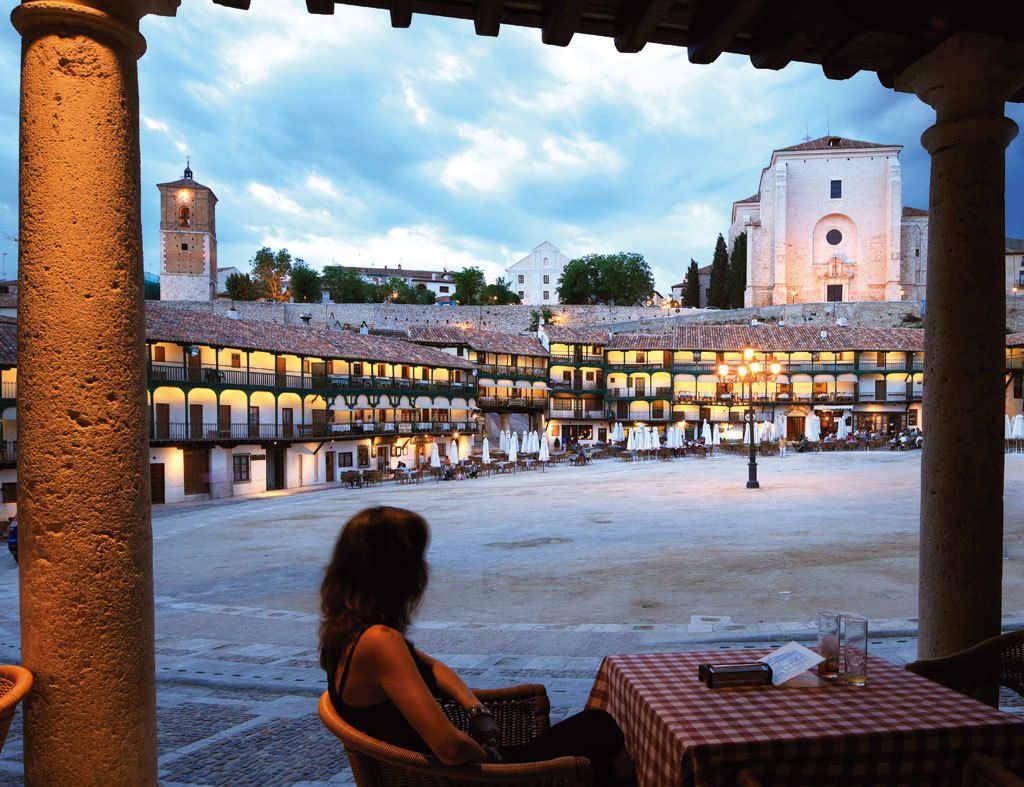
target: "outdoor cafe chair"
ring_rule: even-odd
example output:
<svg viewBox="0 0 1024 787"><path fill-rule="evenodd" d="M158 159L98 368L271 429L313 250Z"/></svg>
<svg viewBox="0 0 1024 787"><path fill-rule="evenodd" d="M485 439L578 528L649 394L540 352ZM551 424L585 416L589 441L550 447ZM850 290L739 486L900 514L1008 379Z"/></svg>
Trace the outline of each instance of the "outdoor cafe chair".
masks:
<svg viewBox="0 0 1024 787"><path fill-rule="evenodd" d="M1024 629L992 637L958 653L945 657L908 663L906 669L967 695L998 707L997 687L1006 687L1024 698Z"/></svg>
<svg viewBox="0 0 1024 787"><path fill-rule="evenodd" d="M33 678L30 671L22 667L14 665L0 665L0 750L1 752L17 706L27 695L31 687Z"/></svg>
<svg viewBox="0 0 1024 787"><path fill-rule="evenodd" d="M1011 772L999 762L990 756L975 752L968 757L964 768L962 786L967 787L1024 787L1024 780Z"/></svg>
<svg viewBox="0 0 1024 787"><path fill-rule="evenodd" d="M392 745L366 735L345 722L337 713L325 691L320 700L318 710L321 721L343 743L357 787L470 787L474 785L506 785L518 787L584 787L593 784L592 766L587 758L567 756L541 762L514 764L476 764L446 766L433 757ZM501 730L504 743L511 745L524 744L548 729L550 704L543 685L524 685L510 688L474 691L475 695L486 705ZM468 719L463 709L455 703L441 701L442 709L455 726L464 731L468 729Z"/></svg>

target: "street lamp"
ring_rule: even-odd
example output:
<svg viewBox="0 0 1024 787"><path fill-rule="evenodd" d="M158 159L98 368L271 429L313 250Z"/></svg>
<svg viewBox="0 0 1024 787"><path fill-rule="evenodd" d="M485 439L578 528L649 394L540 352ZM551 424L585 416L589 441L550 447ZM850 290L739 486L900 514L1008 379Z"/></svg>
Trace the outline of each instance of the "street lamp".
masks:
<svg viewBox="0 0 1024 787"><path fill-rule="evenodd" d="M749 448L748 480L746 486L749 489L759 488L757 469L753 400L753 386L755 382L770 382L775 380L781 371L781 365L777 362L771 363L767 370L761 362L754 360L756 354L754 348L746 347L743 351L743 359L734 370L727 362L718 367L719 378L726 383L739 383L741 398L743 394L743 387L746 383L748 394L748 407L747 412L750 441Z"/></svg>

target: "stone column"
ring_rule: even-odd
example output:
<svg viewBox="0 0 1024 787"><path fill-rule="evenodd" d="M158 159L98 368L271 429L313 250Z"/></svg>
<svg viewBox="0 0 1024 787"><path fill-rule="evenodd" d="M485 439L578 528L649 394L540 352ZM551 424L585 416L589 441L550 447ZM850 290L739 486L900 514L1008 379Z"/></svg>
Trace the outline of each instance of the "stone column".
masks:
<svg viewBox="0 0 1024 787"><path fill-rule="evenodd" d="M21 542L20 587L22 658L36 679L25 705L25 776L27 785L66 785L93 782L122 785L155 784L156 774L152 549L147 455L137 65L145 47L131 3L94 3L126 11L117 17L79 1L29 0L14 8L11 21L22 36L19 250L19 519Z"/></svg>
<svg viewBox="0 0 1024 787"><path fill-rule="evenodd" d="M1004 102L1024 81L1024 52L1014 52L995 39L961 34L953 37L902 73L896 88L913 92L936 109L936 123L923 134L922 143L931 155L930 210L925 337L924 408L929 424L922 457L919 605L919 656L926 658L948 655L1000 632L1004 477L1003 426L1005 315L1004 268L1004 214L1005 148L1018 129L1003 113Z"/></svg>

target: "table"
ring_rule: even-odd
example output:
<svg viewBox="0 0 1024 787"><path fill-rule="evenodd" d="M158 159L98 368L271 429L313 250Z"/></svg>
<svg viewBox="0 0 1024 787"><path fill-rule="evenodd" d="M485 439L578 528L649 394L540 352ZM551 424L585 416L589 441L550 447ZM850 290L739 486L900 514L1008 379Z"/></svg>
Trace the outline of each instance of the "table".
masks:
<svg viewBox="0 0 1024 787"><path fill-rule="evenodd" d="M712 690L697 680L698 664L750 662L770 651L746 650L611 656L604 658L586 707L607 710L621 725L637 765L641 787L733 785L737 770L750 765L768 785L959 785L963 763L970 751L989 753L1013 769L1024 766L1024 722L883 660L869 656L868 684L861 688L838 683L818 688L750 687Z"/></svg>

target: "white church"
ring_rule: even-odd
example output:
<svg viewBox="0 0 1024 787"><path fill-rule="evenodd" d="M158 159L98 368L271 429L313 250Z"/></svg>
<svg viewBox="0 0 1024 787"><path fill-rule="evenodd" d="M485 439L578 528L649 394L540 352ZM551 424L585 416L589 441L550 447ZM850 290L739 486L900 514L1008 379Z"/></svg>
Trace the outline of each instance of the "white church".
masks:
<svg viewBox="0 0 1024 787"><path fill-rule="evenodd" d="M903 146L859 141L833 136L828 136L773 151L769 165L763 169L757 194L733 203L729 241L730 251L737 235L747 232L747 274L745 306L758 306L805 302L922 300L925 296L928 211L903 206L899 154Z"/></svg>

